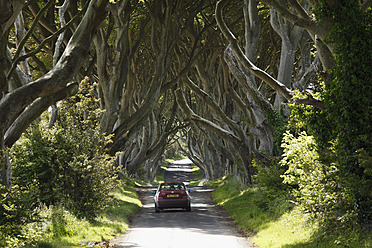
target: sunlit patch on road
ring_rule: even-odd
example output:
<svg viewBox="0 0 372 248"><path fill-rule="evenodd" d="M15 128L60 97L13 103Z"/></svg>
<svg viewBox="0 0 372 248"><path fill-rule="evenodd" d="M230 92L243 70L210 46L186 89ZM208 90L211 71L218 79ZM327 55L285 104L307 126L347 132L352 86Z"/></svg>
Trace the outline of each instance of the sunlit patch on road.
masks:
<svg viewBox="0 0 372 248"><path fill-rule="evenodd" d="M128 235L133 240L138 240L135 242L129 241L118 245L123 248L132 248L136 247L147 248L162 248L166 247L173 248L201 248L214 247L218 248L227 247L244 247L239 244L245 240L240 240L228 233L221 233L217 234L207 232L209 231L198 228L190 228L186 229L181 227L158 227L156 228L133 228Z"/></svg>
<svg viewBox="0 0 372 248"><path fill-rule="evenodd" d="M185 159L177 160L172 162L171 164L180 165L180 164L183 165L191 165L192 163L193 162L189 159L187 158Z"/></svg>
<svg viewBox="0 0 372 248"><path fill-rule="evenodd" d="M230 217L214 203L210 195L213 189L206 187L201 187L197 186L188 188L192 190L191 194L191 212L187 212L183 209L167 209L163 210L158 213L155 212L154 195L152 192L156 188L143 188L139 191L142 201L143 207L133 220L131 227L123 238L116 239L112 243L118 248L183 248L206 248L210 247L217 248L242 248L255 247L252 243L239 235L235 230ZM165 175L165 182L189 182L192 172L191 161L188 160L174 161L169 167Z"/></svg>
<svg viewBox="0 0 372 248"><path fill-rule="evenodd" d="M175 165L169 165L169 168L168 166L167 171L180 172L187 172L191 173L193 169L192 168L191 166L187 166Z"/></svg>

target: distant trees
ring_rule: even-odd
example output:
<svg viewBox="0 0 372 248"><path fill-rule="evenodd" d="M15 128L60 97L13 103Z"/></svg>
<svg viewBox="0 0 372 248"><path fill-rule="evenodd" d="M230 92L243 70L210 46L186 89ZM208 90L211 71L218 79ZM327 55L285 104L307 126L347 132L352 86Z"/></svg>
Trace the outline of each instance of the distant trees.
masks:
<svg viewBox="0 0 372 248"><path fill-rule="evenodd" d="M177 106L172 92L183 76L185 76L195 62L200 48L196 43L200 42L201 38L193 37L196 25L193 21L208 3L200 3L192 6L190 1L144 1L122 1L110 7L110 17L106 25L99 32L94 41L97 58L97 77L99 84L99 94L101 101L101 108L105 110L101 124L102 132L114 134L111 152L122 152L119 162L123 165L130 174L135 174L139 167L146 164L149 169L153 171L165 148L174 135L183 125L176 119Z"/></svg>

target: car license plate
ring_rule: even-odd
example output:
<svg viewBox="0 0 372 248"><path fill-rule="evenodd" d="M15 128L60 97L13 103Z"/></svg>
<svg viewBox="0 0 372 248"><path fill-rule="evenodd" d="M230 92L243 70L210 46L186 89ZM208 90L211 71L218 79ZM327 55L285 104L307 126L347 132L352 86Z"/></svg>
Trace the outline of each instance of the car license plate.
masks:
<svg viewBox="0 0 372 248"><path fill-rule="evenodd" d="M170 194L166 196L170 198L179 197L179 195L177 194Z"/></svg>

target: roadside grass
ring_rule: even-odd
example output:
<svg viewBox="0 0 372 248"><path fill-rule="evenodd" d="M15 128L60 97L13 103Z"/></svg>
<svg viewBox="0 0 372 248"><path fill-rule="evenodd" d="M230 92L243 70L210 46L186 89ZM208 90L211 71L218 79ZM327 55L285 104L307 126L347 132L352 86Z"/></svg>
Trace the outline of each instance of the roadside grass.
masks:
<svg viewBox="0 0 372 248"><path fill-rule="evenodd" d="M35 227L35 232L43 236L38 238L37 247L44 248L84 247L83 243L92 242L98 242L110 240L116 236L124 233L127 229L129 225L129 218L135 214L142 205L136 192L134 187L141 186L143 182L139 182L127 177L121 176L122 180L116 189L112 194L114 204L108 208L98 217L93 221L89 221L85 219L79 219L67 211L63 207L45 208L42 212L45 221L41 227ZM176 160L183 159L183 156L170 159L166 159L162 164L158 171L152 184L158 184L164 181L164 176L169 164ZM95 247L99 247L97 244Z"/></svg>
<svg viewBox="0 0 372 248"><path fill-rule="evenodd" d="M325 234L323 229L291 203L289 194L284 192L268 192L264 190L244 186L236 179L232 177L228 177L209 182L207 185L217 189L211 194L215 202L226 209L239 226L241 230L249 236L253 237L253 242L261 248L274 248L278 247L293 248L311 248L368 247L372 247L372 238L370 233L361 233L356 230L346 233L338 233L329 231Z"/></svg>
<svg viewBox="0 0 372 248"><path fill-rule="evenodd" d="M202 170L197 166L193 164L192 165L192 176L190 180L190 186L202 186L201 183L204 177Z"/></svg>
<svg viewBox="0 0 372 248"><path fill-rule="evenodd" d="M167 159L163 161L160 167L157 172L153 181L152 184L157 185L163 182L164 182L165 173L167 169L170 162L175 161L172 159Z"/></svg>
<svg viewBox="0 0 372 248"><path fill-rule="evenodd" d="M44 217L44 221L39 226L39 236L36 247L45 248L54 247L52 248L73 247L85 247L81 244L85 242L97 242L110 240L116 236L125 232L129 225L129 218L136 213L141 206L141 203L136 192L133 187L135 182L127 183L121 182L112 194L113 200L113 204L105 210L102 214L92 221L77 218L62 207L56 207L46 208L42 210L42 216ZM35 247L33 244L27 247Z"/></svg>

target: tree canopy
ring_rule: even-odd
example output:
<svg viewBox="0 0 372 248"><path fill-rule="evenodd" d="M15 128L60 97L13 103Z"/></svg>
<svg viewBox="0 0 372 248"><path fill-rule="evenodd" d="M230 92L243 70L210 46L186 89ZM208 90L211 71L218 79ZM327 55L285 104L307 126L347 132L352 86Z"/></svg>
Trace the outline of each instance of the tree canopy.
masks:
<svg viewBox="0 0 372 248"><path fill-rule="evenodd" d="M342 213L352 211L360 223L372 224L370 187L372 182L371 165L372 148L371 141L371 86L371 0L311 0L307 1L289 0L208 0L204 1L188 0L152 0L31 1L16 0L11 2L0 0L0 79L0 103L1 185L11 186L11 165L8 153L27 128L50 108L50 127L63 118L57 102L76 94L82 81L94 86L95 108L102 110L98 124L99 133L111 136L111 142L106 145L107 153L116 157L115 167L133 176L144 167L149 179L153 177L167 148L173 144L183 143L183 153L202 169L206 178L215 178L232 173L251 186L257 171L256 162L269 167L285 152L291 152L289 136L295 140L304 136L303 132L312 137L322 166L311 167L307 173L315 173L322 168L336 168L337 174L332 180L339 181L333 192L341 192L342 197L334 200L350 199ZM290 170L298 161L287 158L285 165ZM282 147L282 139L286 129L294 136L287 135ZM328 179L322 173L316 182ZM305 179L296 184L308 183Z"/></svg>

